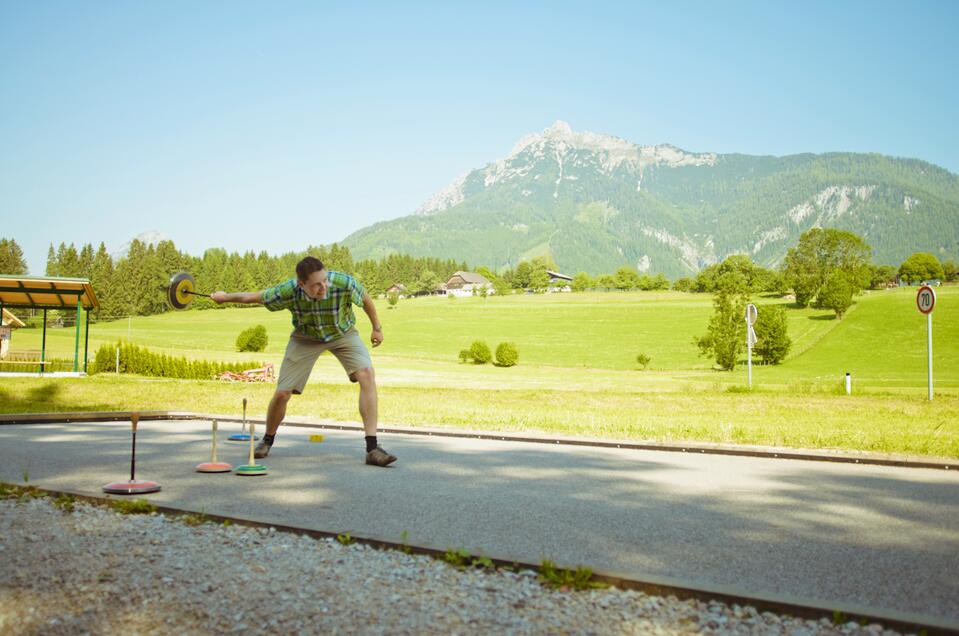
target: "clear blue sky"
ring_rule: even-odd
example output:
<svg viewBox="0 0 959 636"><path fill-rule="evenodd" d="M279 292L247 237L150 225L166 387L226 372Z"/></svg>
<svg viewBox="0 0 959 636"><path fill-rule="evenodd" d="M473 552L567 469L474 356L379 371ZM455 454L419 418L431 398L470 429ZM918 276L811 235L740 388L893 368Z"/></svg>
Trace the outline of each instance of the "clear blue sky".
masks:
<svg viewBox="0 0 959 636"><path fill-rule="evenodd" d="M111 251L141 232L155 229L194 255L209 247L279 253L337 241L370 223L406 215L459 174L505 156L520 137L563 119L575 129L611 134L639 144L669 143L687 150L782 155L804 152L854 151L920 158L959 173L959 55L959 2L808 1L704 2L408 2L378 3L162 1L152 2L72 2L0 0L0 235L22 245L32 273L42 276L49 244L105 242Z"/></svg>

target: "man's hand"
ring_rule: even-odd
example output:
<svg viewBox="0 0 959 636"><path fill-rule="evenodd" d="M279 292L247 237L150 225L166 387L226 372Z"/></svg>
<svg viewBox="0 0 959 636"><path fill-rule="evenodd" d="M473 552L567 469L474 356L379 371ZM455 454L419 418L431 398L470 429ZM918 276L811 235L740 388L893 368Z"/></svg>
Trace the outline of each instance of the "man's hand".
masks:
<svg viewBox="0 0 959 636"><path fill-rule="evenodd" d="M227 302L227 293L223 291L217 291L210 295L211 299L218 304L222 304Z"/></svg>
<svg viewBox="0 0 959 636"><path fill-rule="evenodd" d="M383 334L381 326L380 328L374 328L371 334L371 343L374 348L379 346L383 341Z"/></svg>

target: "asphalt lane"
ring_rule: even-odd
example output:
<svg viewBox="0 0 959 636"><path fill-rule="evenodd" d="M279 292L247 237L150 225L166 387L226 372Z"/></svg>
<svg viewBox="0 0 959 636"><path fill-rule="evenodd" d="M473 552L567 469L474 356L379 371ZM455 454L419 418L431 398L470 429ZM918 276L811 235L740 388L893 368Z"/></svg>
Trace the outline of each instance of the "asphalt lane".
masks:
<svg viewBox="0 0 959 636"><path fill-rule="evenodd" d="M163 491L147 496L153 503L197 511L442 549L463 548L473 554L537 563L546 558L564 566L589 565L593 570L640 580L662 580L753 595L785 597L826 607L846 605L923 615L959 625L959 475L956 471L560 445L394 434L380 436L380 442L400 460L388 469L365 466L361 433L323 430L324 442L309 442L316 430L283 426L266 464L270 474L259 477L195 473L195 464L210 460L211 424L201 421L141 421L137 436L137 478L160 481ZM130 424L106 422L0 426L0 481L99 495L104 484L129 478ZM248 445L225 441L239 425L220 424L218 458L236 465L247 463Z"/></svg>

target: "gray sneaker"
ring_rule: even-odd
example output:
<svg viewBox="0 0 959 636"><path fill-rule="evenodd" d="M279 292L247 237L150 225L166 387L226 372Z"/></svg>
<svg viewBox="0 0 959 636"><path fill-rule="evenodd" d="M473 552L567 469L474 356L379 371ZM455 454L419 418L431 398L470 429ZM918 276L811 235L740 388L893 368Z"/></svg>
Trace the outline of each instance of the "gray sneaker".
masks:
<svg viewBox="0 0 959 636"><path fill-rule="evenodd" d="M254 453L254 457L259 459L267 457L271 449L272 445L265 442L266 441L261 440L255 448Z"/></svg>
<svg viewBox="0 0 959 636"><path fill-rule="evenodd" d="M366 464L382 467L385 467L396 461L396 457L390 454L381 447L377 446L366 454Z"/></svg>

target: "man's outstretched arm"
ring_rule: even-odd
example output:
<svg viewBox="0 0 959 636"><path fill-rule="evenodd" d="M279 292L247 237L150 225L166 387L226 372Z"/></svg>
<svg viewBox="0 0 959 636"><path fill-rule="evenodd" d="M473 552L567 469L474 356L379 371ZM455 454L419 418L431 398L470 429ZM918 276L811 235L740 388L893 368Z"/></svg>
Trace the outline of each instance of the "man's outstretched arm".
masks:
<svg viewBox="0 0 959 636"><path fill-rule="evenodd" d="M217 291L210 295L212 300L218 304L230 303L249 304L263 304L263 291L251 292L237 292L229 293L222 291Z"/></svg>

